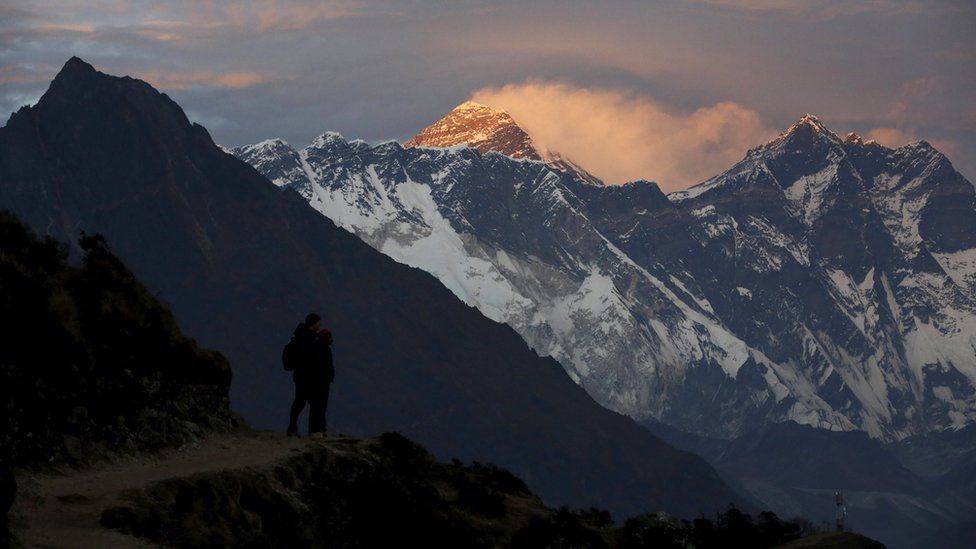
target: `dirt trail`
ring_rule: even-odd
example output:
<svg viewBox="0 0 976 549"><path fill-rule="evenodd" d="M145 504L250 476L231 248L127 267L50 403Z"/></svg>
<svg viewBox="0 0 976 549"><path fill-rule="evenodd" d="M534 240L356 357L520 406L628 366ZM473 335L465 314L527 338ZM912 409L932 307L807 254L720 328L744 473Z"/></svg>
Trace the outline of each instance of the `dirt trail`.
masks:
<svg viewBox="0 0 976 549"><path fill-rule="evenodd" d="M56 548L103 548L152 547L156 545L102 527L99 523L102 511L118 504L125 490L143 487L168 478L184 477L207 472L265 466L293 454L312 444L330 446L337 444L345 445L356 439L332 438L323 441L289 438L279 433L258 432L251 434L213 437L185 447L150 457L129 459L80 471L69 471L62 474L18 474L19 493L11 512L11 526L19 544L25 547Z"/></svg>

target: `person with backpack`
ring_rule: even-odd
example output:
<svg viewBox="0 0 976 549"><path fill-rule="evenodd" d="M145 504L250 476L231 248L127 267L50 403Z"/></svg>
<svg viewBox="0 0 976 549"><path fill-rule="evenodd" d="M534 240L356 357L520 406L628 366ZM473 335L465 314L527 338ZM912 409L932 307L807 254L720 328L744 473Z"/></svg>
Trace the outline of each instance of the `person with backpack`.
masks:
<svg viewBox="0 0 976 549"><path fill-rule="evenodd" d="M321 316L311 312L295 329L291 339L283 350L282 357L285 370L292 371L295 385L295 397L290 409L289 425L286 432L288 436L298 436L298 417L308 403L309 406L309 435L316 438L324 437L326 433L326 414L328 403L330 386L334 379L334 369L331 349L332 333L320 326Z"/></svg>

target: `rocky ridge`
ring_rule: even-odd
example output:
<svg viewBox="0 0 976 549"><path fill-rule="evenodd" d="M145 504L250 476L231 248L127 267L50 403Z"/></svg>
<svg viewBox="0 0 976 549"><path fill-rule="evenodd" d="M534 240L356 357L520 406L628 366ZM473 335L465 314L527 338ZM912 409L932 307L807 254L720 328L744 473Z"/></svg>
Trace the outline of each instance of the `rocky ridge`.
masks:
<svg viewBox="0 0 976 549"><path fill-rule="evenodd" d="M854 136L842 139L809 114L726 172L691 189L665 196L654 183L639 181L617 186L594 185L541 162L482 153L475 148L403 148L392 142L373 146L328 132L289 157L296 167L277 183L298 191L316 210L396 260L431 272L459 297L490 318L512 325L539 354L554 356L601 404L639 419L657 419L698 433L730 437L759 423L789 420L832 430L861 430L884 441L966 425L976 417L976 312L972 280L976 273L976 215L972 185L925 141L892 150ZM234 152L269 174L276 163L259 148Z"/></svg>

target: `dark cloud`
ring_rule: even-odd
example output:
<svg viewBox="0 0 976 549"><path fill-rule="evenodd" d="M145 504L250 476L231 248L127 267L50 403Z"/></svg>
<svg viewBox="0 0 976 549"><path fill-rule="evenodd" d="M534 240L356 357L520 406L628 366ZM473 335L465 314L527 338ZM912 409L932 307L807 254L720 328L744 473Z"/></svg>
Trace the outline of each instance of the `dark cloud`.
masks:
<svg viewBox="0 0 976 549"><path fill-rule="evenodd" d="M972 115L976 67L976 8L964 1L890 0L843 2L832 0L669 0L653 3L624 0L596 3L556 1L516 2L381 0L307 2L298 0L230 1L68 1L28 0L15 7L0 7L0 108L7 113L38 98L59 66L71 55L80 55L101 70L146 78L175 98L223 144L238 145L278 135L299 146L328 129L369 140L404 139L480 89L530 82L554 82L582 89L617 90L680 115L729 101L759 115L765 127L782 128L807 111L818 114L837 131L873 132L889 139L918 137L945 144L955 164L971 177L976 176L976 131Z"/></svg>

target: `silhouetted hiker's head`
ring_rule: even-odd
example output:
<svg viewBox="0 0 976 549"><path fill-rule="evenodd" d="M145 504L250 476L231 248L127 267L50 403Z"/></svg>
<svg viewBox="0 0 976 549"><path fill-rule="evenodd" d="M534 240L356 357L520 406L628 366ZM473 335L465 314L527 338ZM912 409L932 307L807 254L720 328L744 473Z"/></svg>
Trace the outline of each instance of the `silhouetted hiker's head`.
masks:
<svg viewBox="0 0 976 549"><path fill-rule="evenodd" d="M311 313L306 316L305 321L305 325L309 328L317 331L319 327L318 325L321 319L321 317L315 313Z"/></svg>

